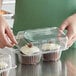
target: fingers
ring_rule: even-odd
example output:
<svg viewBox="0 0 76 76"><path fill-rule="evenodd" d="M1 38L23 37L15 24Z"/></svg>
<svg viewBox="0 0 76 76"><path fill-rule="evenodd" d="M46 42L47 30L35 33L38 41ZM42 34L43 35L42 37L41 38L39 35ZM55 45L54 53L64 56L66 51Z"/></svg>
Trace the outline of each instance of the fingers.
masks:
<svg viewBox="0 0 76 76"><path fill-rule="evenodd" d="M5 46L9 47L13 47L14 46L14 42L10 41L12 40L7 36L7 33L5 33L5 29L1 28L0 29L0 44L1 42L0 46L2 49L4 45L5 48Z"/></svg>
<svg viewBox="0 0 76 76"><path fill-rule="evenodd" d="M68 41L68 47L71 47L74 42L76 41L76 35L75 33L72 37L73 38L69 38L71 39Z"/></svg>
<svg viewBox="0 0 76 76"><path fill-rule="evenodd" d="M60 30L64 31L67 27L69 25L69 21L67 20L65 20L59 28Z"/></svg>
<svg viewBox="0 0 76 76"><path fill-rule="evenodd" d="M70 23L68 19L66 20L65 20L59 28L59 29L63 31L66 30L67 30L67 34L66 35L68 38L67 46L69 47L73 45L72 44L76 41L76 35L74 31L75 27Z"/></svg>
<svg viewBox="0 0 76 76"><path fill-rule="evenodd" d="M12 31L9 27L7 27L6 32L7 36L8 36L12 43L13 44L17 44L17 42Z"/></svg>
<svg viewBox="0 0 76 76"><path fill-rule="evenodd" d="M9 42L7 37L5 33L1 31L0 36L0 43L2 43L2 45L10 47L14 46Z"/></svg>
<svg viewBox="0 0 76 76"><path fill-rule="evenodd" d="M4 17L0 16L0 48L2 48L6 46L8 47L12 47L17 43L13 34L13 33L10 28L7 22Z"/></svg>

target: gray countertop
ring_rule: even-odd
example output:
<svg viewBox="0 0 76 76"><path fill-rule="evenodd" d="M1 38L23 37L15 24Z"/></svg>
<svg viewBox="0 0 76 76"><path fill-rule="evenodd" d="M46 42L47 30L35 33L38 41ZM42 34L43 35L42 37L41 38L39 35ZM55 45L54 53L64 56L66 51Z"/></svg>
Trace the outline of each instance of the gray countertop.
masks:
<svg viewBox="0 0 76 76"><path fill-rule="evenodd" d="M39 64L35 65L22 65L18 63L17 64L17 68L12 70L10 70L10 75L8 76L76 76L76 49L71 48L67 50L62 53L61 59L55 62L40 62Z"/></svg>

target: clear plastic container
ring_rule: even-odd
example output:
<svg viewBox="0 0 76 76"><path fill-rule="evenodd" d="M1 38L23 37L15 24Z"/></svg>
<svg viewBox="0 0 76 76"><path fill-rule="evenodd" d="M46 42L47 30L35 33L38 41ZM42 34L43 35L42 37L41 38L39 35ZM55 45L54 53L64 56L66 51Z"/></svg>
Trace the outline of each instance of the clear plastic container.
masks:
<svg viewBox="0 0 76 76"><path fill-rule="evenodd" d="M49 28L37 29L22 31L18 32L18 33L16 37L16 40L17 38L19 45L18 43L19 49L26 44L27 44L27 41L32 43L34 45L38 47L39 48L40 48L42 56L43 56L43 60L46 61L56 61L60 59L62 51L66 50L67 46L67 42L68 38L67 37L64 33L65 32L63 32L56 27L53 27ZM51 43L59 45L59 48L54 48L50 50L46 51L48 50L43 50L42 47L43 44L47 44L50 43L51 45Z"/></svg>
<svg viewBox="0 0 76 76"><path fill-rule="evenodd" d="M0 52L0 75L3 76L8 76L9 74L10 69L16 68L16 65L13 66L11 60L11 56L7 54L1 54Z"/></svg>
<svg viewBox="0 0 76 76"><path fill-rule="evenodd" d="M43 54L43 61L56 61L60 59L62 51L58 51L60 52L51 52Z"/></svg>
<svg viewBox="0 0 76 76"><path fill-rule="evenodd" d="M41 58L42 55L41 55L41 51L37 53L34 54L32 54L28 56L28 55L25 55L25 54L21 53L20 49L21 49L21 47L25 46L27 43L23 35L24 35L24 31L20 31L20 32L18 32L17 36L16 36L16 38L18 42L18 45L16 46L18 48L18 50L16 50L16 53L18 55L18 59L21 64L38 64L40 62ZM34 45L38 47L36 43ZM35 45L36 44L36 45Z"/></svg>
<svg viewBox="0 0 76 76"><path fill-rule="evenodd" d="M0 14L6 18L7 19L12 19L13 15L14 14L10 12L5 10L0 10Z"/></svg>
<svg viewBox="0 0 76 76"><path fill-rule="evenodd" d="M41 59L41 53L34 54L30 56L25 55L19 52L20 53L17 53L19 60L20 63L23 64L34 64L34 65L39 63Z"/></svg>
<svg viewBox="0 0 76 76"><path fill-rule="evenodd" d="M29 55L29 56L22 53L21 52L20 50L21 48L22 47L26 45L27 45L27 41L25 40L24 33L26 31L22 31L18 32L18 33L16 37L17 41L18 41L18 45L16 46L18 49L16 53L18 56L19 62L22 64L38 64L40 62L42 54L41 51L35 54ZM38 47L37 43L34 42L34 45Z"/></svg>

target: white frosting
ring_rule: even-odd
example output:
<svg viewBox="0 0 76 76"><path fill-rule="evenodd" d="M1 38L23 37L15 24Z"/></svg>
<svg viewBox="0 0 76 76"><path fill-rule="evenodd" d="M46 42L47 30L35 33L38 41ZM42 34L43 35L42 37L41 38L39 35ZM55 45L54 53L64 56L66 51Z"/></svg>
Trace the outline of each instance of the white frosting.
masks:
<svg viewBox="0 0 76 76"><path fill-rule="evenodd" d="M23 46L20 50L23 54L28 55L32 55L32 54L40 52L39 48L35 46L29 47L27 45Z"/></svg>
<svg viewBox="0 0 76 76"><path fill-rule="evenodd" d="M60 45L52 43L46 43L42 45L42 50L46 51L49 50L47 51L56 49L60 48Z"/></svg>
<svg viewBox="0 0 76 76"><path fill-rule="evenodd" d="M6 68L8 65L8 64L2 61L1 63L0 61L0 68L1 70Z"/></svg>

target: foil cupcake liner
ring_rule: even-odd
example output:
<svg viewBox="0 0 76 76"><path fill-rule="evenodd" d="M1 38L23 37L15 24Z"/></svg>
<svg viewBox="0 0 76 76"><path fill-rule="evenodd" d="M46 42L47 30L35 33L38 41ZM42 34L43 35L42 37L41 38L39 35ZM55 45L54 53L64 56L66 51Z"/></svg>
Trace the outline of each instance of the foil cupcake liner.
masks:
<svg viewBox="0 0 76 76"><path fill-rule="evenodd" d="M61 55L62 52L61 51L57 52L47 53L43 54L43 61L56 61L60 59Z"/></svg>
<svg viewBox="0 0 76 76"><path fill-rule="evenodd" d="M41 58L41 54L39 52L38 54L30 56L27 56L22 54L18 54L19 60L20 63L23 64L38 64L40 62Z"/></svg>

